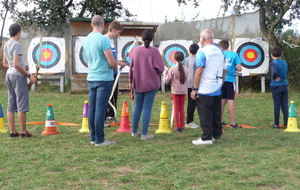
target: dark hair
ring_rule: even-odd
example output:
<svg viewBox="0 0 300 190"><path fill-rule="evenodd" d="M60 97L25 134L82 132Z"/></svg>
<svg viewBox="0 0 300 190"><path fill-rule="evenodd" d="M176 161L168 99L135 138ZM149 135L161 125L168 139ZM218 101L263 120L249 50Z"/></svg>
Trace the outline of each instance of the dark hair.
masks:
<svg viewBox="0 0 300 190"><path fill-rule="evenodd" d="M191 44L189 48L189 52L193 55L195 55L197 52L199 48L199 45L197 44Z"/></svg>
<svg viewBox="0 0 300 190"><path fill-rule="evenodd" d="M21 26L19 24L15 23L11 25L10 24L9 31L10 37L13 37L17 35L21 30Z"/></svg>
<svg viewBox="0 0 300 190"><path fill-rule="evenodd" d="M226 50L229 48L229 44L228 40L223 40L219 41L218 45L221 49Z"/></svg>
<svg viewBox="0 0 300 190"><path fill-rule="evenodd" d="M182 62L184 59L184 54L182 52L178 51L174 54L174 58L178 63L178 68L180 76L180 83L183 84L185 83L186 79L185 73L184 70L182 63Z"/></svg>
<svg viewBox="0 0 300 190"><path fill-rule="evenodd" d="M142 39L146 48L148 48L153 38L153 34L152 30L144 30L142 33Z"/></svg>
<svg viewBox="0 0 300 190"><path fill-rule="evenodd" d="M280 57L282 53L282 49L278 46L276 46L271 49L271 54L275 57Z"/></svg>

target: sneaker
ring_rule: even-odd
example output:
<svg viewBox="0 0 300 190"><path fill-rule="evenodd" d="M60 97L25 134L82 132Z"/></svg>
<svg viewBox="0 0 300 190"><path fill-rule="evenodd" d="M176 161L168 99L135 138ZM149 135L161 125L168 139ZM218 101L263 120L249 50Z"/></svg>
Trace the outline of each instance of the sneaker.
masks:
<svg viewBox="0 0 300 190"><path fill-rule="evenodd" d="M107 146L114 145L117 143L113 142L112 142L108 140L105 138L104 142L96 144L94 145L97 146Z"/></svg>
<svg viewBox="0 0 300 190"><path fill-rule="evenodd" d="M24 134L20 134L20 138L25 138L26 137L30 138L34 136L31 134L26 130L26 133Z"/></svg>
<svg viewBox="0 0 300 190"><path fill-rule="evenodd" d="M231 128L240 129L244 127L240 126L237 124L234 125L230 124L230 125Z"/></svg>
<svg viewBox="0 0 300 190"><path fill-rule="evenodd" d="M227 125L227 122L226 124L223 120L222 125Z"/></svg>
<svg viewBox="0 0 300 190"><path fill-rule="evenodd" d="M10 133L9 136L11 138L18 137L19 135L19 133Z"/></svg>
<svg viewBox="0 0 300 190"><path fill-rule="evenodd" d="M95 141L90 141L90 144L94 145L95 143Z"/></svg>
<svg viewBox="0 0 300 190"><path fill-rule="evenodd" d="M271 128L278 129L279 129L279 125L277 125L273 124L271 127Z"/></svg>
<svg viewBox="0 0 300 190"><path fill-rule="evenodd" d="M106 122L109 123L117 123L117 119L116 121L115 117L106 117Z"/></svg>
<svg viewBox="0 0 300 190"><path fill-rule="evenodd" d="M175 132L176 131L179 132L183 132L182 128L176 128Z"/></svg>
<svg viewBox="0 0 300 190"><path fill-rule="evenodd" d="M148 135L141 135L141 139L144 140L150 139L154 138L154 135L146 134Z"/></svg>
<svg viewBox="0 0 300 190"><path fill-rule="evenodd" d="M206 140L204 141L200 138L202 137L198 138L197 140L193 140L192 143L192 144L197 145L209 145L213 144L213 140Z"/></svg>
<svg viewBox="0 0 300 190"><path fill-rule="evenodd" d="M185 125L187 128L197 128L201 127L197 124L193 122L191 122Z"/></svg>
<svg viewBox="0 0 300 190"><path fill-rule="evenodd" d="M142 134L139 132L135 132L137 133L131 133L131 136L134 137L140 136Z"/></svg>
<svg viewBox="0 0 300 190"><path fill-rule="evenodd" d="M110 126L105 120L104 125L104 127L110 127Z"/></svg>

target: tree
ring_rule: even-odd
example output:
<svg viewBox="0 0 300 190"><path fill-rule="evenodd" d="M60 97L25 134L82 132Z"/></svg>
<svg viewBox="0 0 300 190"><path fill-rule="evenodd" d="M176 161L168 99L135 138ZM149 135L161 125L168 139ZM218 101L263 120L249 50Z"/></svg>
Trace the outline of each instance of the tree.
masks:
<svg viewBox="0 0 300 190"><path fill-rule="evenodd" d="M16 6L10 6L13 3L6 0L9 2L9 6L6 6L7 10L13 15L24 28L38 28L42 26L44 27L59 26L68 23L68 19L74 17L90 17L93 15L97 14L101 15L105 18L112 19L123 17L127 19L134 16L125 8L124 8L119 0L18 0L18 7L32 7L32 8L23 12L19 12Z"/></svg>
<svg viewBox="0 0 300 190"><path fill-rule="evenodd" d="M0 10L0 16L2 24L0 35L0 47L2 47L3 36L3 32L5 24L9 10L10 9L14 8L15 4L13 1L5 0L1 2L2 8L4 9Z"/></svg>
<svg viewBox="0 0 300 190"><path fill-rule="evenodd" d="M282 44L282 41L277 36L282 33L282 30L285 25L291 26L293 20L300 19L300 0L222 0L222 7L225 13L231 6L235 12L239 15L247 11L252 10L259 10L259 22L262 33L269 43L271 47L273 46ZM192 0L177 0L178 4L185 4ZM193 0L193 5L198 6L201 1L199 0Z"/></svg>

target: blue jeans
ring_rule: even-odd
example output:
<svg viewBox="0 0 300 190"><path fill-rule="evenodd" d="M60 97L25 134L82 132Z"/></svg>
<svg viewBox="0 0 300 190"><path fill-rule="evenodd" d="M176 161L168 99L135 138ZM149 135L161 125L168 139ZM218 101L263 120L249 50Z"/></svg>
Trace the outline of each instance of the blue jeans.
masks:
<svg viewBox="0 0 300 190"><path fill-rule="evenodd" d="M274 123L275 125L279 125L280 112L280 108L282 110L284 119L284 125L287 125L288 119L288 86L284 85L285 86L277 86L271 87L272 92L272 96L274 105Z"/></svg>
<svg viewBox="0 0 300 190"><path fill-rule="evenodd" d="M154 90L146 92L143 92L141 93L134 90L135 101L135 105L132 120L132 133L136 133L137 132L140 119L142 113L143 111L142 122L142 130L141 134L144 135L145 135L148 133L148 129L150 121L154 99L156 94L158 90Z"/></svg>
<svg viewBox="0 0 300 190"><path fill-rule="evenodd" d="M88 81L89 97L89 101L88 118L90 133L90 140L95 142L96 144L101 143L104 141L105 134L104 133L104 123L106 114L106 110L108 103L109 97L111 93L113 82L114 81Z"/></svg>

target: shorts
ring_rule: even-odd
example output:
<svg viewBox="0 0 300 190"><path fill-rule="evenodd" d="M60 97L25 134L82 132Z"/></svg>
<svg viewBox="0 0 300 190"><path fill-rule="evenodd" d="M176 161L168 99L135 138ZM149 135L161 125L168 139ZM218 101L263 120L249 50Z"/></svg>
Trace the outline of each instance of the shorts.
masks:
<svg viewBox="0 0 300 190"><path fill-rule="evenodd" d="M229 82L225 81L222 87L222 99L233 100L234 100L235 96L236 86L236 84L232 82Z"/></svg>
<svg viewBox="0 0 300 190"><path fill-rule="evenodd" d="M16 75L12 74L7 74L6 77L6 84L8 88L8 102L7 111L10 112L28 112L29 110L29 97L28 92L27 77L25 76Z"/></svg>

